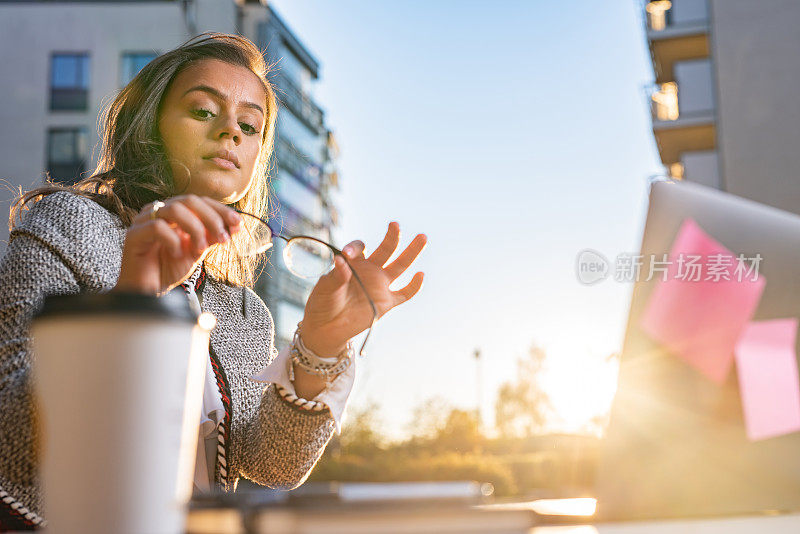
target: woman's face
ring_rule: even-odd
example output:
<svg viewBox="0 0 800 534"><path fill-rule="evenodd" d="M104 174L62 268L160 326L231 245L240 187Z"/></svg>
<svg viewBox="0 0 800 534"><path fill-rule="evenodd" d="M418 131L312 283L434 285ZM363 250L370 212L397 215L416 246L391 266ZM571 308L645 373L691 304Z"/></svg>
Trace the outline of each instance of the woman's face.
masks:
<svg viewBox="0 0 800 534"><path fill-rule="evenodd" d="M214 59L206 59L192 64L176 76L164 98L158 120L158 128L167 152L177 191L182 194L191 193L210 197L227 204L231 204L242 198L249 188L262 144L263 131L266 123L266 94L260 79L249 69Z"/></svg>

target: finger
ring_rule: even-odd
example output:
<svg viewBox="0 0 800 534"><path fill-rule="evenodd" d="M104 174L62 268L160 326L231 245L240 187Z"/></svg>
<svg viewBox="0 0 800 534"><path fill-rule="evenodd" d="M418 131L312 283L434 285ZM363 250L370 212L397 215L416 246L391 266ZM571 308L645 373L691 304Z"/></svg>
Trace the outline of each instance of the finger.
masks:
<svg viewBox="0 0 800 534"><path fill-rule="evenodd" d="M363 256L365 245L362 241L356 240L349 243L343 248L342 252L350 259L354 259L359 256Z"/></svg>
<svg viewBox="0 0 800 534"><path fill-rule="evenodd" d="M418 234L400 255L390 264L384 269L391 281L400 276L413 262L425 247L428 238L423 234Z"/></svg>
<svg viewBox="0 0 800 534"><path fill-rule="evenodd" d="M330 291L334 291L339 288L346 285L349 282L352 275L352 271L347 265L343 257L336 255L334 259L334 269L319 279L321 280L318 282L325 286Z"/></svg>
<svg viewBox="0 0 800 534"><path fill-rule="evenodd" d="M203 252L209 245L206 236L206 227L196 214L186 206L180 202L171 202L160 209L157 214L157 218L164 220L179 228L190 236L194 250L199 253Z"/></svg>
<svg viewBox="0 0 800 534"><path fill-rule="evenodd" d="M421 289L423 281L424 273L420 272L417 272L409 283L401 289L391 292L394 299L394 306L396 306L411 299Z"/></svg>
<svg viewBox="0 0 800 534"><path fill-rule="evenodd" d="M380 244L367 259L371 262L381 267L383 267L396 249L400 240L400 230L398 222L390 222L387 232L383 240Z"/></svg>
<svg viewBox="0 0 800 534"><path fill-rule="evenodd" d="M229 206L215 200L209 197L200 197L208 206L217 211L224 221L228 228L229 233L234 233L241 225L243 218L239 213Z"/></svg>
<svg viewBox="0 0 800 534"><path fill-rule="evenodd" d="M195 195L184 195L171 198L158 210L158 214L154 214L154 206L159 200L146 204L134 218L133 223L143 223L156 218L163 218L161 210L177 202L185 204L194 211L208 229L208 240L221 243L225 233L229 235L238 232L241 228L242 216L231 208L221 203L207 197L202 197Z"/></svg>
<svg viewBox="0 0 800 534"><path fill-rule="evenodd" d="M170 253L173 257L179 257L183 255L183 249L181 239L176 230L171 227L167 221L160 219L153 219L131 227L126 237L126 244L130 244L134 253L141 254L146 254L152 251L154 246L158 244Z"/></svg>
<svg viewBox="0 0 800 534"><path fill-rule="evenodd" d="M188 195L175 198L188 207L201 221L206 229L208 242L224 243L230 239L228 228L227 219L230 213L238 215L226 206L212 199L195 195Z"/></svg>
<svg viewBox="0 0 800 534"><path fill-rule="evenodd" d="M178 258L182 256L184 252L180 236L171 228L167 222L160 219L155 219L152 222L154 236L164 249L168 251L173 257Z"/></svg>
<svg viewBox="0 0 800 534"><path fill-rule="evenodd" d="M155 203L160 201L155 201L144 205L136 216L132 220L132 225L138 223L144 223L148 221L153 219L153 211Z"/></svg>

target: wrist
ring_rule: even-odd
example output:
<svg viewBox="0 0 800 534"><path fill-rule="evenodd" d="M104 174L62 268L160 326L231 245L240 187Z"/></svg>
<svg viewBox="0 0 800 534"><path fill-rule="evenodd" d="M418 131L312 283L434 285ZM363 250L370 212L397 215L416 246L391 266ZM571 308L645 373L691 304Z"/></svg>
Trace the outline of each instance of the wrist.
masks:
<svg viewBox="0 0 800 534"><path fill-rule="evenodd" d="M290 351L291 357L289 372L289 378L293 382L296 392L303 398L312 399L321 392L327 390L331 383L353 363L353 354L351 345L348 341L337 350L337 344L320 342L309 347L303 336L303 323L301 322L296 330ZM319 330L311 329L305 329L313 343L318 339L323 340L326 336L321 336ZM332 352L322 352L327 350Z"/></svg>
<svg viewBox="0 0 800 534"><path fill-rule="evenodd" d="M314 328L306 328L302 322L299 327L298 333L302 340L304 346L317 355L321 357L335 357L343 352L347 347L348 340L337 340L331 335Z"/></svg>
<svg viewBox="0 0 800 534"><path fill-rule="evenodd" d="M328 384L328 381L318 376L312 374L296 364L292 362L293 370L293 377L292 381L295 391L298 396L307 400L311 400L324 391Z"/></svg>

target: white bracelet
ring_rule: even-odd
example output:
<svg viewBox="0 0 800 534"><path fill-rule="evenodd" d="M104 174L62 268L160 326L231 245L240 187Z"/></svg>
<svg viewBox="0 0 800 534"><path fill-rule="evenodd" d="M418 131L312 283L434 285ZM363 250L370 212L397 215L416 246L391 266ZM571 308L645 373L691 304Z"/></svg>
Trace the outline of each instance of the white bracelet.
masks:
<svg viewBox="0 0 800 534"><path fill-rule="evenodd" d="M301 410L312 412L321 412L329 408L324 402L304 399L300 397L295 393L293 393L279 384L275 384L276 391L283 400Z"/></svg>
<svg viewBox="0 0 800 534"><path fill-rule="evenodd" d="M292 345L290 349L291 361L305 371L311 374L322 377L329 383L334 378L349 368L353 361L354 353L351 340L348 342L344 350L338 355L334 357L321 357L316 354L305 346L299 334L301 323L299 323L294 335ZM290 364L289 371L291 381L294 381L293 365Z"/></svg>

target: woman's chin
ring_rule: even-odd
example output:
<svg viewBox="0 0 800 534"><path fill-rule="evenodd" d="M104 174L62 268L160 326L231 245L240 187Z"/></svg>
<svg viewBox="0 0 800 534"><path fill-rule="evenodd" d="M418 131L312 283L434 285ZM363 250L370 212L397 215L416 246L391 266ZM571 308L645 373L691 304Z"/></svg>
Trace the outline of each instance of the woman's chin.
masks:
<svg viewBox="0 0 800 534"><path fill-rule="evenodd" d="M233 187L231 176L213 176L205 175L200 178L190 182L183 192L179 190L179 194L194 194L211 198L225 204L233 204L245 196L247 190L242 190L241 188Z"/></svg>

